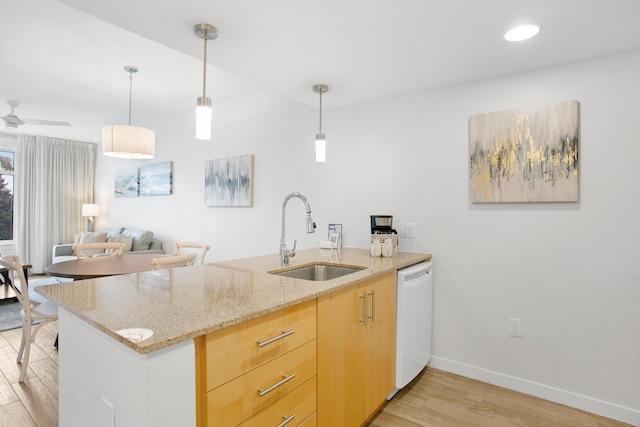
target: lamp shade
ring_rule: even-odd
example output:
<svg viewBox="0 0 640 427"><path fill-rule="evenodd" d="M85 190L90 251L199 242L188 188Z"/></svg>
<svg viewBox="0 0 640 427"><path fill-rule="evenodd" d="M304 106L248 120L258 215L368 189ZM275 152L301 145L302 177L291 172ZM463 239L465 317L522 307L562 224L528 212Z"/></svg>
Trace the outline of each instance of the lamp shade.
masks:
<svg viewBox="0 0 640 427"><path fill-rule="evenodd" d="M203 97L199 97L196 109L196 138L200 140L211 140L212 117L212 113L211 102L210 98Z"/></svg>
<svg viewBox="0 0 640 427"><path fill-rule="evenodd" d="M103 154L112 157L132 159L150 159L154 157L155 153L155 132L145 128L127 125L108 125L102 127L102 144Z"/></svg>
<svg viewBox="0 0 640 427"><path fill-rule="evenodd" d="M99 205L97 204L83 204L82 207L82 215L83 217L87 217L98 216L99 214Z"/></svg>
<svg viewBox="0 0 640 427"><path fill-rule="evenodd" d="M317 134L315 142L315 161L319 163L326 162L326 140L324 134Z"/></svg>

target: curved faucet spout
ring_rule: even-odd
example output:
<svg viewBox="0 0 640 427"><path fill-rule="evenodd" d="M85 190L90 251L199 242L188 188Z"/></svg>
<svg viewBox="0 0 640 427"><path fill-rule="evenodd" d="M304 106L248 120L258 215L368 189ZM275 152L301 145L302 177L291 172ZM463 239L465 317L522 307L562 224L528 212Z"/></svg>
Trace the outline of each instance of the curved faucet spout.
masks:
<svg viewBox="0 0 640 427"><path fill-rule="evenodd" d="M298 192L294 192L284 197L281 207L281 227L280 252L280 267L288 265L289 258L295 256L295 249L297 241L294 239L294 245L292 250L289 250L286 246L285 228L286 224L285 218L286 214L286 206L289 200L293 198L298 198L304 202L307 216L306 223L306 229L307 233L314 233L316 228L316 224L311 217L311 210L309 202L306 196Z"/></svg>

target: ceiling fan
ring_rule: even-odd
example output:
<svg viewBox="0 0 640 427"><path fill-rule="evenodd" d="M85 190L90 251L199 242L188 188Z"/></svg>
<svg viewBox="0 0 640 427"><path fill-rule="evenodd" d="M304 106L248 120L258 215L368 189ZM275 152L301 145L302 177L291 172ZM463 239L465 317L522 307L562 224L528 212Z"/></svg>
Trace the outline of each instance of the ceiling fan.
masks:
<svg viewBox="0 0 640 427"><path fill-rule="evenodd" d="M15 130L20 126L25 124L36 125L59 126L68 126L72 125L68 122L58 121L31 119L24 118L24 119L19 118L14 112L14 109L20 104L16 101L7 101L7 103L11 108L11 112L5 116L0 117L2 119L5 121L5 128L11 130Z"/></svg>

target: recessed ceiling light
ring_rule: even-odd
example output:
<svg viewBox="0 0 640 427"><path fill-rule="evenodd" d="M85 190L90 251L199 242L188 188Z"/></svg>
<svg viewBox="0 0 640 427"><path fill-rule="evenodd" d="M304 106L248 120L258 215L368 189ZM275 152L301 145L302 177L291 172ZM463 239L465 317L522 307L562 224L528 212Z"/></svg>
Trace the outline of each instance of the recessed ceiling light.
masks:
<svg viewBox="0 0 640 427"><path fill-rule="evenodd" d="M508 41L513 41L513 42L526 40L533 37L538 34L540 30L540 26L535 24L524 24L512 28L504 34L504 38Z"/></svg>

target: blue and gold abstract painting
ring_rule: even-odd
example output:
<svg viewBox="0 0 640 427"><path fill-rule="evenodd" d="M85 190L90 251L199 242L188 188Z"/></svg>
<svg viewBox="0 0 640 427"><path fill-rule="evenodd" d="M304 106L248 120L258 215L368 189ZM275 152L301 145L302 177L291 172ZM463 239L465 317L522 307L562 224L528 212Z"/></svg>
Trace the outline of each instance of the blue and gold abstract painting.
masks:
<svg viewBox="0 0 640 427"><path fill-rule="evenodd" d="M575 99L546 105L474 115L469 120L469 199L471 203L546 202L577 202L579 195L579 103Z"/></svg>

